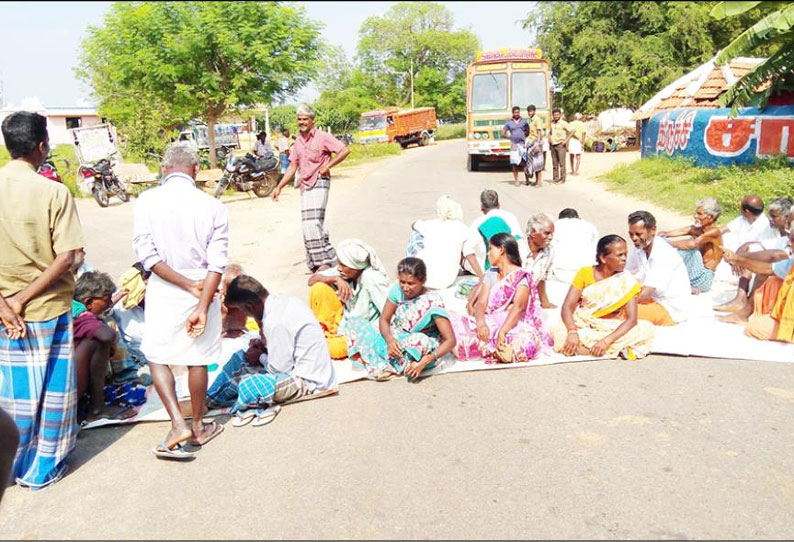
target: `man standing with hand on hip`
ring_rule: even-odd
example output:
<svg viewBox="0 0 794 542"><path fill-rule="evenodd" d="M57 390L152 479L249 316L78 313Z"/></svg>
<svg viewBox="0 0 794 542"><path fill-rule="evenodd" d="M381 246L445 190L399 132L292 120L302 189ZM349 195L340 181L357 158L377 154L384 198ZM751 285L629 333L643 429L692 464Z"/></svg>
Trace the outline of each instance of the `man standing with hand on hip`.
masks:
<svg viewBox="0 0 794 542"><path fill-rule="evenodd" d="M344 144L329 134L315 128L315 112L308 106L302 103L297 110L297 119L299 134L290 154L290 166L272 195L273 200L277 201L283 187L290 183L298 171L301 178L301 211L304 243L307 256L307 265L312 273L336 265L336 254L324 225L325 215L330 189L330 169L343 161L348 155L350 151Z"/></svg>
<svg viewBox="0 0 794 542"><path fill-rule="evenodd" d="M184 450L181 444L188 441L195 446L204 445L223 431L223 425L203 423L208 377L207 365L221 361L221 309L215 295L227 264L228 238L228 212L223 204L195 187L195 177L199 170L199 158L194 148L183 144L175 144L167 149L162 166L163 179L158 187L141 194L135 207L133 246L139 260L146 270L153 271L146 289L145 327L141 350L148 360L153 382L172 423L171 430L153 452L157 457L169 459L191 459L193 454ZM187 366L193 423L188 426L180 410L175 388L175 379L169 365Z"/></svg>

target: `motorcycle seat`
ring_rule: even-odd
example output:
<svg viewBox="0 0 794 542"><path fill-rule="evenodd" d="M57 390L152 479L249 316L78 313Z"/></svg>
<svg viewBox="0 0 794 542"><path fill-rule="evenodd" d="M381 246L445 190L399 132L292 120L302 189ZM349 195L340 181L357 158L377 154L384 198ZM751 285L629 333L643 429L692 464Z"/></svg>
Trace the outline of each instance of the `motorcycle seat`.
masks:
<svg viewBox="0 0 794 542"><path fill-rule="evenodd" d="M276 168L279 162L273 157L266 157L268 156L255 160L254 164L254 168L255 172L263 172L270 171Z"/></svg>

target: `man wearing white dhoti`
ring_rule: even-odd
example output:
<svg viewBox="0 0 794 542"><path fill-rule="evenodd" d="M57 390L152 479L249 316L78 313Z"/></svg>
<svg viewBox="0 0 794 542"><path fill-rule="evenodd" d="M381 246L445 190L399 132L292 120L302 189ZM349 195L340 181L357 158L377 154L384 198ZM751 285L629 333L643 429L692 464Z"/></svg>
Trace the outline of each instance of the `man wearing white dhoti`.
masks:
<svg viewBox="0 0 794 542"><path fill-rule="evenodd" d="M221 310L215 295L227 263L228 239L228 213L223 204L195 187L195 177L200 168L196 151L185 145L173 145L167 149L163 164L163 179L158 187L140 194L135 208L133 246L140 262L153 272L147 286L145 313L145 329L141 349L148 360L155 387L171 419L172 427L165 439L153 451L158 458L189 459L194 455L184 450L182 444L189 440L192 445L203 445L219 434L224 428L216 423L204 424L202 419L207 388L207 365L221 361ZM175 388L174 376L169 365L187 366L192 412L192 424L188 426L180 410Z"/></svg>

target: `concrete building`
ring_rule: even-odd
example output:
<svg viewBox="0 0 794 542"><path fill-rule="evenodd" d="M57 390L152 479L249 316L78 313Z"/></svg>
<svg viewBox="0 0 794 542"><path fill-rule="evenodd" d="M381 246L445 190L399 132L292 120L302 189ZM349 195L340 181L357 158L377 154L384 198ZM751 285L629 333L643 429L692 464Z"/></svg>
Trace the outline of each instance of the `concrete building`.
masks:
<svg viewBox="0 0 794 542"><path fill-rule="evenodd" d="M9 106L0 110L0 123L9 115L17 111L23 110L36 112L46 117L48 122L48 129L51 145L66 144L73 144L73 139L68 129L97 125L102 123L103 119L99 117L96 108L90 107L73 107L63 108L57 107L45 108L39 103L34 108ZM0 132L0 144L4 143Z"/></svg>

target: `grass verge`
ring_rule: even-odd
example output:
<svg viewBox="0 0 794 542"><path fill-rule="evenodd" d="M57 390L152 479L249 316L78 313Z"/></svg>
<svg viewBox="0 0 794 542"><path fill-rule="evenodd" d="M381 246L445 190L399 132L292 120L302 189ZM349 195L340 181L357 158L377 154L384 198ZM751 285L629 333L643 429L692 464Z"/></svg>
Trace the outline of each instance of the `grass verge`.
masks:
<svg viewBox="0 0 794 542"><path fill-rule="evenodd" d="M435 139L438 141L453 139L460 139L466 137L466 123L460 123L458 124L444 124L437 127Z"/></svg>
<svg viewBox="0 0 794 542"><path fill-rule="evenodd" d="M393 155L397 155L401 153L401 148L399 144L395 143L377 143L373 144L353 144L349 146L350 154L338 167L343 167L360 164L367 161Z"/></svg>
<svg viewBox="0 0 794 542"><path fill-rule="evenodd" d="M692 214L697 200L710 196L716 198L724 210L719 223L726 222L739 213L741 200L744 195L754 193L760 195L766 203L776 198L784 196L794 197L794 169L785 157L760 160L750 166L724 166L716 168L696 168L692 161L684 158L648 157L626 165L620 165L599 178L608 188L686 214Z"/></svg>

